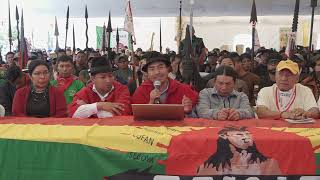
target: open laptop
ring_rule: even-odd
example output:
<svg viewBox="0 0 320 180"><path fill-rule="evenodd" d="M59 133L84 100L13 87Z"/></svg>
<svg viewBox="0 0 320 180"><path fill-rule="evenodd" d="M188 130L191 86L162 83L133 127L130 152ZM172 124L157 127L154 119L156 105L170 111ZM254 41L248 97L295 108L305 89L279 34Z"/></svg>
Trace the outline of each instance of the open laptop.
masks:
<svg viewBox="0 0 320 180"><path fill-rule="evenodd" d="M134 119L135 120L183 120L184 118L184 106L180 104L132 104L132 108Z"/></svg>

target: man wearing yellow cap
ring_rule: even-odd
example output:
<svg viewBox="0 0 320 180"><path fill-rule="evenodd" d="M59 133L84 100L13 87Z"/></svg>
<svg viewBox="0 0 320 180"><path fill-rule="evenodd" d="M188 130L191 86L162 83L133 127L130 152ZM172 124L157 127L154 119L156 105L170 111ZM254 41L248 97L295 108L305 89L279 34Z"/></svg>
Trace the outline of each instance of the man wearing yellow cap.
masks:
<svg viewBox="0 0 320 180"><path fill-rule="evenodd" d="M314 96L309 88L298 83L299 77L299 68L298 64L290 60L283 60L277 65L275 78L276 82L273 86L261 89L258 95L257 103L257 114L259 118L282 119L289 119L318 118L319 116L319 110Z"/></svg>

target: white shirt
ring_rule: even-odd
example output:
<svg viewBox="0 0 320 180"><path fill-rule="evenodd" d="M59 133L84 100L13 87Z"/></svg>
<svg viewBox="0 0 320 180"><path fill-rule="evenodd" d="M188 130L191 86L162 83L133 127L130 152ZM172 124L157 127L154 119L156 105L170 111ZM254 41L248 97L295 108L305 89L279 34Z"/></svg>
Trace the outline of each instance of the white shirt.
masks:
<svg viewBox="0 0 320 180"><path fill-rule="evenodd" d="M276 92L277 96L278 94L278 99L275 100L278 100L278 105L280 105L276 108L279 108L281 112L283 112L287 110L292 103L292 100L293 102L296 96L296 93L295 88L294 88L287 91L280 91L279 88Z"/></svg>
<svg viewBox="0 0 320 180"><path fill-rule="evenodd" d="M309 109L317 107L317 103L311 89L298 83L298 84L295 85L296 91L296 96L292 104L288 109L288 111L290 111L294 109L300 108L306 111L311 110ZM278 109L276 101L276 92L277 86L275 83L273 86L262 88L258 94L257 102L257 106L264 106L268 108L269 110L274 111L280 112L281 108ZM286 104L285 102L282 104ZM279 102L278 105L279 107Z"/></svg>
<svg viewBox="0 0 320 180"><path fill-rule="evenodd" d="M79 106L75 113L74 112L73 118L87 118L95 114L97 114L97 117L100 118L113 117L113 114L110 112L104 111L102 110L98 111L97 107L97 103L93 103L91 104L86 104ZM104 95L101 95L96 89L95 85L94 84L92 89L100 98L101 102L104 102L105 100L114 89L113 85L111 89L107 94Z"/></svg>

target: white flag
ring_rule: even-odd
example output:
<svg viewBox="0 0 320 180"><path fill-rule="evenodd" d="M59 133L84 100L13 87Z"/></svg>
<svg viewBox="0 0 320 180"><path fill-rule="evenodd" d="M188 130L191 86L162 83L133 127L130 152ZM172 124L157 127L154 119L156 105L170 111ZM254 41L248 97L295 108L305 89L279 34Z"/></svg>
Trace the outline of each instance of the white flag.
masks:
<svg viewBox="0 0 320 180"><path fill-rule="evenodd" d="M290 32L286 35L288 36L288 40L285 53L287 56L288 57L290 57L291 52L292 48L292 46L296 45L295 44L296 34L296 32Z"/></svg>
<svg viewBox="0 0 320 180"><path fill-rule="evenodd" d="M128 0L127 3L125 13L125 19L124 26L124 30L128 32L132 35L134 43L135 42L136 42L133 23L133 18L132 13L130 0Z"/></svg>

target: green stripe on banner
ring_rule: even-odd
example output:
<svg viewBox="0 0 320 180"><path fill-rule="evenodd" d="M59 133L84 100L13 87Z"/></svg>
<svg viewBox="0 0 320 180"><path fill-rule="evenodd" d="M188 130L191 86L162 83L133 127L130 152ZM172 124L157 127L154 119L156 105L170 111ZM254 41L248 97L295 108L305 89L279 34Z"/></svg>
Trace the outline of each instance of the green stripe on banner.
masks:
<svg viewBox="0 0 320 180"><path fill-rule="evenodd" d="M163 165L160 165L158 161L165 160L168 156L165 154L129 153L97 148L78 144L59 143L43 142L16 140L0 139L0 170L1 168L0 177L1 180L100 180L105 176L109 176L130 171L140 172L149 168L149 173L160 174L165 174L165 169Z"/></svg>
<svg viewBox="0 0 320 180"><path fill-rule="evenodd" d="M320 153L315 153L316 161L316 174L319 175L320 173Z"/></svg>

